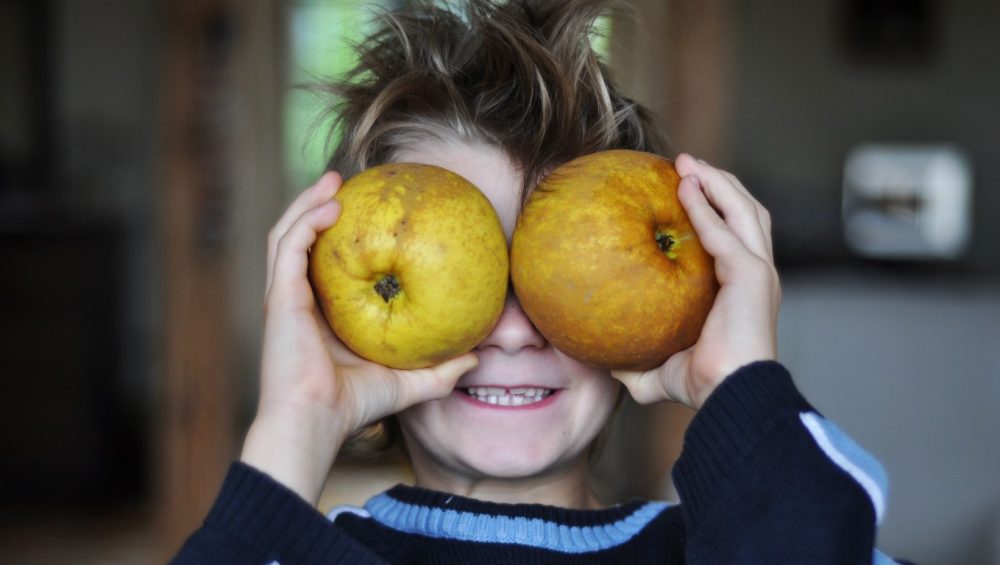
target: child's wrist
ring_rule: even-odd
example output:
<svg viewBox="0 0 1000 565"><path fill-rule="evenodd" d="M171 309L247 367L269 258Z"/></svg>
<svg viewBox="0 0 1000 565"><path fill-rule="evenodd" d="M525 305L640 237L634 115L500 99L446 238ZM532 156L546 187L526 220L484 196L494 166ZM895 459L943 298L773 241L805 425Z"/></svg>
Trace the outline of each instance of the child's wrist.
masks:
<svg viewBox="0 0 1000 565"><path fill-rule="evenodd" d="M312 505L317 503L336 455L347 436L343 424L328 414L313 414L308 410L282 413L273 410L260 412L251 425L246 437L240 457L241 461L258 469L297 494Z"/></svg>
<svg viewBox="0 0 1000 565"><path fill-rule="evenodd" d="M692 408L698 410L702 407L715 390L732 375L744 367L760 361L774 361L776 356L766 354L753 357L749 357L744 361L737 361L733 362L728 365L719 367L708 375L698 380L698 385L695 389L691 391L692 401Z"/></svg>

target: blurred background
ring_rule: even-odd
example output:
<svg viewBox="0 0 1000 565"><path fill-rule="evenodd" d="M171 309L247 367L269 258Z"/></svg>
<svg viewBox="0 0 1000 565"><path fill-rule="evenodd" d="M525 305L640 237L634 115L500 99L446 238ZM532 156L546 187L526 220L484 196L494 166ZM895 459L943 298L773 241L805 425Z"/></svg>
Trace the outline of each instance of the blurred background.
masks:
<svg viewBox="0 0 1000 565"><path fill-rule="evenodd" d="M203 518L254 414L266 233L287 202L323 170L328 123L319 117L324 101L294 86L339 73L352 61L347 42L364 36L372 9L406 0L1 0L0 5L0 523L0 563L146 563L166 560ZM745 2L730 0L636 0L633 19L605 18L595 43L625 89L660 115L677 151L689 151L734 172L773 213L776 247L784 291L779 353L810 400L882 461L891 477L890 504L878 538L883 551L922 563L1000 564L1000 225L1000 37L1000 4L992 0L844 0ZM628 405L597 475L610 497L672 497L669 471L691 413L668 405L642 409ZM410 475L398 457L338 462L320 506L362 502L369 495Z"/></svg>

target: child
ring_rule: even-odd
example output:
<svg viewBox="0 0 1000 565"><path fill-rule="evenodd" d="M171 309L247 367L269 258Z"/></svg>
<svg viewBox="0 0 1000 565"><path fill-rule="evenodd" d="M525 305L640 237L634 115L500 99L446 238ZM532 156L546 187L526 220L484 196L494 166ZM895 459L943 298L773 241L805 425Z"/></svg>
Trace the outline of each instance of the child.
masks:
<svg viewBox="0 0 1000 565"><path fill-rule="evenodd" d="M575 361L551 346L524 315L512 290L496 329L473 351L429 370L395 371L357 357L336 340L318 310L306 276L309 248L319 232L335 224L340 209L332 199L342 179L383 161L418 162L443 166L469 179L491 200L510 239L523 198L549 170L575 157L605 149L624 148L661 153L665 149L649 115L612 85L590 47L587 34L605 1L522 0L499 6L488 0L471 0L463 15L428 4L384 17L381 30L359 47L360 62L349 82L333 85L343 137L326 175L291 204L269 237L266 313L259 408L238 462L233 465L212 511L175 559L180 563L562 562L771 563L869 563L889 560L873 549L877 522L885 509L885 477L879 465L809 406L776 359L776 329L780 291L773 260L768 213L732 175L682 153L674 162L683 179L678 193L707 251L714 256L721 290L697 344L644 373L601 370ZM590 448L610 417L622 386L640 403L676 401L701 410L690 426L674 476L682 504L638 500L606 508L592 492L587 477ZM314 508L334 458L350 435L381 420L398 427L415 472L416 486L398 486L371 499L363 508L340 508L326 518ZM516 395L522 387L534 389L522 405L502 408L476 392L490 386L495 396Z"/></svg>

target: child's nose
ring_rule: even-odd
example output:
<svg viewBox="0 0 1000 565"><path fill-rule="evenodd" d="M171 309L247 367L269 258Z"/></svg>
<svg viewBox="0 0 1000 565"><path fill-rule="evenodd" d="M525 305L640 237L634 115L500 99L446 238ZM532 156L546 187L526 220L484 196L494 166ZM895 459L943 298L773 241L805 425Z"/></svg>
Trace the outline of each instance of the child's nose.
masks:
<svg viewBox="0 0 1000 565"><path fill-rule="evenodd" d="M480 344L479 348L495 347L507 353L514 353L526 347L541 349L546 345L546 340L534 326L521 307L513 291L508 291L503 312L498 322L489 336Z"/></svg>

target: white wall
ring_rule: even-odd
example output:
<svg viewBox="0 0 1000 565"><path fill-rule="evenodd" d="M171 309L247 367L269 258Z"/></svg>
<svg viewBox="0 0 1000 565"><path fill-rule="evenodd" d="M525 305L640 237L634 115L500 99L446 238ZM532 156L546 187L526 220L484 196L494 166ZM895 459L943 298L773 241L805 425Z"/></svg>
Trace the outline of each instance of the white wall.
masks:
<svg viewBox="0 0 1000 565"><path fill-rule="evenodd" d="M922 64L858 64L842 47L839 9L845 2L778 0L767 2L733 2L733 38L730 122L725 164L771 209L786 295L780 331L782 361L789 365L808 398L882 460L891 476L890 502L879 545L891 554L923 563L1000 563L1000 263L1000 161L995 157L1000 146L1000 36L996 33L1000 4L994 0L931 1L933 52ZM844 156L854 144L870 141L955 142L970 154L976 175L973 240L966 258L958 265L875 265L850 258L840 232L840 188Z"/></svg>
<svg viewBox="0 0 1000 565"><path fill-rule="evenodd" d="M890 475L890 502L879 536L879 547L894 556L926 564L1000 564L1000 436L1000 288L993 281L946 278L926 279L871 270L864 272L825 271L787 275L784 281L784 303L779 330L780 354L808 399L878 458Z"/></svg>

